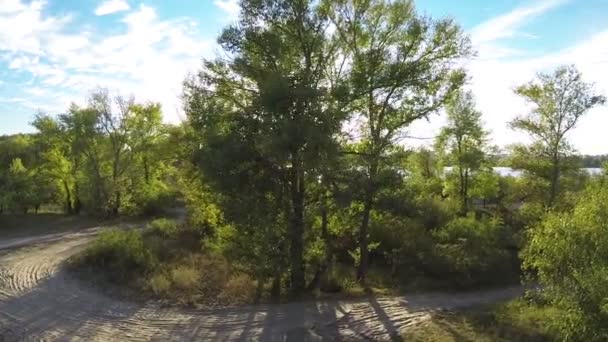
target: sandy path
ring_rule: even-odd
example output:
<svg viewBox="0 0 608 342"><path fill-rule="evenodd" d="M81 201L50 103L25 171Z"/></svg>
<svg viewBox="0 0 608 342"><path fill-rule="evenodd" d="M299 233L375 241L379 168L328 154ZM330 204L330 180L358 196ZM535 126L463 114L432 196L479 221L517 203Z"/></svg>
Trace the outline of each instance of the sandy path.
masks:
<svg viewBox="0 0 608 342"><path fill-rule="evenodd" d="M194 310L162 308L154 304L141 304L119 301L87 287L70 277L62 267L63 261L83 248L93 237L97 228L78 233L68 233L0 242L0 341L208 341L212 340L269 341L366 340L389 340L409 326L426 319L434 309L453 309L511 298L522 293L519 287L463 294L449 294L433 293L391 298L376 297L345 301L305 302L274 305L260 305L221 309Z"/></svg>

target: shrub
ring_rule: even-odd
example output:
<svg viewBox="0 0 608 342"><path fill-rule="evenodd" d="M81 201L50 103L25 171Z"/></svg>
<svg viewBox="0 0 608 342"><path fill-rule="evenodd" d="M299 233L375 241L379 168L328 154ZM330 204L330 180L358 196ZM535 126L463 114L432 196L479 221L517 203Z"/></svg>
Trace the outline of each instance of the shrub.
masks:
<svg viewBox="0 0 608 342"><path fill-rule="evenodd" d="M131 215L136 215L151 216L160 214L176 203L177 191L172 191L166 183L158 179L152 178L149 183L139 183L134 186L134 190L129 201L123 201L122 205L126 207L122 211Z"/></svg>
<svg viewBox="0 0 608 342"><path fill-rule="evenodd" d="M208 255L195 257L192 255L190 264L194 264L198 266L202 273L200 280L201 280L201 291L206 295L210 297L217 296L220 292L222 287L229 281L231 265L223 258L218 256Z"/></svg>
<svg viewBox="0 0 608 342"><path fill-rule="evenodd" d="M562 311L560 319L552 322L567 340L604 341L608 339L608 288L605 283L608 278L608 235L605 231L608 227L608 189L602 184L593 185L582 193L573 210L565 213L553 212L546 215L540 224L531 229L529 243L522 254L525 268L530 271L534 281L538 281L543 287L543 294L550 303Z"/></svg>
<svg viewBox="0 0 608 342"><path fill-rule="evenodd" d="M433 234L436 241L435 252L439 264L438 269L444 278L451 274L456 285L466 286L481 283L504 281L506 276L512 276L511 267L511 260L502 240L503 227L495 220L478 220L471 216L454 219Z"/></svg>
<svg viewBox="0 0 608 342"><path fill-rule="evenodd" d="M386 215L381 215L375 214L370 230L370 240L377 242L379 246L375 252L375 256L382 256L386 264L392 267L391 276L411 276L413 271L422 269L426 259L432 254L433 240L429 231L424 227L424 223L419 220L410 219Z"/></svg>
<svg viewBox="0 0 608 342"><path fill-rule="evenodd" d="M178 225L176 221L170 219L163 218L159 219L156 219L149 223L149 230L151 234L166 238L176 238L178 234Z"/></svg>
<svg viewBox="0 0 608 342"><path fill-rule="evenodd" d="M92 245L86 252L84 256L88 264L100 267L107 269L111 280L122 280L133 277L138 273L146 273L153 269L156 262L150 250L144 245L142 235L140 231L129 231L113 229L101 232Z"/></svg>
<svg viewBox="0 0 608 342"><path fill-rule="evenodd" d="M256 293L256 287L252 278L246 274L242 273L239 273L231 276L219 295L220 299L223 303L240 304L250 303L254 300Z"/></svg>
<svg viewBox="0 0 608 342"><path fill-rule="evenodd" d="M197 269L190 266L179 266L171 271L171 279L176 288L183 290L191 290L195 288L199 285L200 275Z"/></svg>
<svg viewBox="0 0 608 342"><path fill-rule="evenodd" d="M167 276L161 273L157 273L152 276L152 277L148 279L148 285L147 283L148 288L152 290L156 295L159 295L167 293L170 288L171 284L170 280L167 277Z"/></svg>

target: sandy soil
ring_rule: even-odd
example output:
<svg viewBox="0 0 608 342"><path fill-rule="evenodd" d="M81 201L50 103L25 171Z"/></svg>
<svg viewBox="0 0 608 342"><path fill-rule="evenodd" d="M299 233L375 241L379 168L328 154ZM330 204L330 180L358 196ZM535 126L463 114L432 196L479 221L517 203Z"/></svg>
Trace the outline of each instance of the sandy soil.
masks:
<svg viewBox="0 0 608 342"><path fill-rule="evenodd" d="M357 300L305 302L282 304L243 306L232 308L197 310L165 308L153 303L141 304L111 298L70 277L62 265L67 258L81 250L92 239L99 229L95 228L75 233L52 234L39 237L0 241L0 341L245 341L398 340L399 333L408 327L428 319L434 310L455 309L513 298L523 293L520 286L487 291L454 294L432 293L398 297L371 297Z"/></svg>

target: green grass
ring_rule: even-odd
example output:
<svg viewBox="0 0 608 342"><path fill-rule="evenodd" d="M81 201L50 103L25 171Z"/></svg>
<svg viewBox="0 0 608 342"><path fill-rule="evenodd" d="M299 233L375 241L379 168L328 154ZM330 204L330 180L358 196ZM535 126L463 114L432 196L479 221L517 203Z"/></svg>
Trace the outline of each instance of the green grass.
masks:
<svg viewBox="0 0 608 342"><path fill-rule="evenodd" d="M510 302L489 306L480 307L464 311L434 314L432 319L408 330L402 337L405 341L428 341L449 342L472 341L488 342L493 341L527 341L532 342L560 340L558 335L549 328L549 322L559 317L559 312L552 307L530 304L521 298Z"/></svg>

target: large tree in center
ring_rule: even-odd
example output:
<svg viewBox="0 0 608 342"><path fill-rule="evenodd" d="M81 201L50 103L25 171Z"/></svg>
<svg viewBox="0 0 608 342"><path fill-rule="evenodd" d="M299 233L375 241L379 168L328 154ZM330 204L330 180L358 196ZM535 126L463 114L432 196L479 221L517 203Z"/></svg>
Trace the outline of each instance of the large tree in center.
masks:
<svg viewBox="0 0 608 342"><path fill-rule="evenodd" d="M224 209L228 218L242 229L241 233L254 235L285 221L291 288L295 294L305 288L304 267L304 243L307 185L310 180L316 181L314 174L319 165L335 148L335 135L339 132L342 119L341 111L335 110L326 73L333 59L326 32L329 22L312 0L258 0L241 2L241 15L237 25L226 28L218 40L226 55L207 63L197 76L186 82L185 91L186 111L201 140L201 149L198 156L205 177L226 200ZM278 240L265 251L276 256L270 250L280 245L281 238L276 236L278 226L268 237L275 236ZM239 210L230 210L236 203L241 204Z"/></svg>
<svg viewBox="0 0 608 342"><path fill-rule="evenodd" d="M417 14L411 0L327 0L325 3L341 44L341 50L346 58L345 68L350 88L350 111L363 122L356 151L347 151L361 156L361 162L367 174L367 183L364 194L359 232L359 243L360 261L358 269L358 279L364 283L369 261L368 229L376 195L380 189L379 176L383 168L387 168L387 156L404 135L404 130L414 121L425 118L439 110L465 80L465 74L458 66L458 61L469 55L470 45L460 28L450 19L432 20Z"/></svg>

